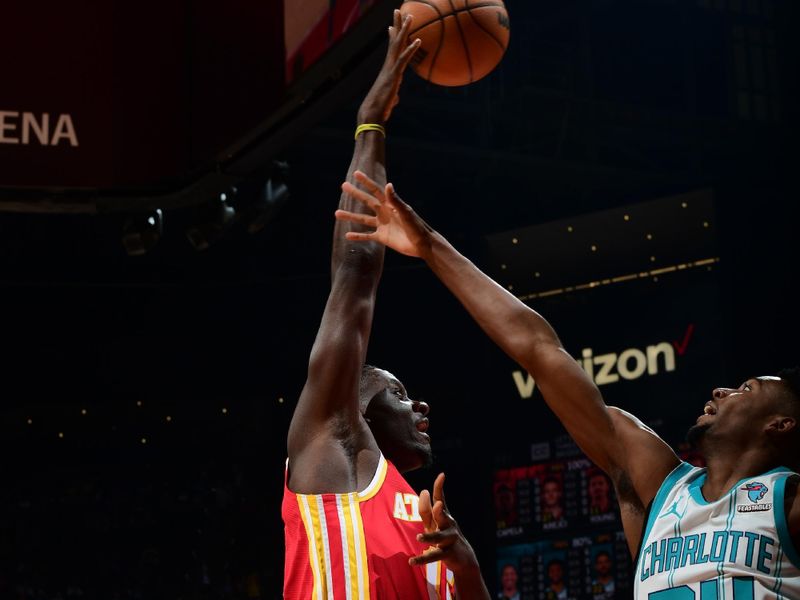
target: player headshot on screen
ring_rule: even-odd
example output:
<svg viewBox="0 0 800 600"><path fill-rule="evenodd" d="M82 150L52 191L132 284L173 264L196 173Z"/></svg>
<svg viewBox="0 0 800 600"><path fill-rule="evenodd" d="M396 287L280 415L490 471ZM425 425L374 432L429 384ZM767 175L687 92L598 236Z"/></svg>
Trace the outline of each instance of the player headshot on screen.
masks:
<svg viewBox="0 0 800 600"><path fill-rule="evenodd" d="M708 392L683 390L682 397L697 402L698 416L687 437L701 450L706 467L700 468L680 460L672 448L649 427L628 412L607 406L593 378L574 360L546 319L482 272L400 199L392 186L359 198L373 212L369 216L339 213L340 220L353 220L372 228L369 233L351 234L350 239L383 243L404 254L422 258L440 280L455 295L491 339L532 376L545 401L581 449L613 482L628 546L636 562L633 597L660 600L671 598L697 598L710 594L728 598L800 598L800 500L798 496L800 441L800 369L782 370L775 375L749 377L736 387L718 387ZM737 344L748 344L747 331L737 334Z"/></svg>
<svg viewBox="0 0 800 600"><path fill-rule="evenodd" d="M548 477L543 480L541 493L542 519L542 523L551 523L560 522L564 519L563 496L562 485L559 479L552 477Z"/></svg>
<svg viewBox="0 0 800 600"><path fill-rule="evenodd" d="M555 559L548 562L546 569L548 583L545 592L545 596L546 600L568 600L568 591L564 581L564 563L559 560Z"/></svg>
<svg viewBox="0 0 800 600"><path fill-rule="evenodd" d="M520 593L518 587L518 573L516 567L511 564L507 564L502 568L500 581L502 590L497 595L498 600L520 600Z"/></svg>
<svg viewBox="0 0 800 600"><path fill-rule="evenodd" d="M425 489L417 496L400 473L429 465L432 457L427 403L410 398L405 386L389 371L365 365L378 285L382 271L384 249L379 245L353 245L344 234L358 228L336 222L331 257L331 288L308 363L307 378L290 422L282 514L285 526L284 599L293 600L354 598L427 600L452 598L490 600L475 554L448 511L443 493L444 473L435 478L432 497ZM355 148L338 207L351 210L360 206L353 198L354 181L371 189L359 176L363 173L385 182L385 125L396 103L403 73L419 42L408 42L411 19L402 20L397 10L389 34L389 45L384 65L358 111Z"/></svg>
<svg viewBox="0 0 800 600"><path fill-rule="evenodd" d="M610 600L614 598L615 584L613 573L613 563L610 554L604 551L599 551L596 556L594 563L594 568L595 576L592 581L592 596L594 600Z"/></svg>
<svg viewBox="0 0 800 600"><path fill-rule="evenodd" d="M503 529L515 525L517 521L516 500L514 491L504 482L497 485L495 489L495 506L497 529Z"/></svg>
<svg viewBox="0 0 800 600"><path fill-rule="evenodd" d="M595 515L604 514L610 512L614 509L611 498L611 488L610 483L606 475L599 471L593 471L589 477L588 488L588 492L590 503L590 514Z"/></svg>

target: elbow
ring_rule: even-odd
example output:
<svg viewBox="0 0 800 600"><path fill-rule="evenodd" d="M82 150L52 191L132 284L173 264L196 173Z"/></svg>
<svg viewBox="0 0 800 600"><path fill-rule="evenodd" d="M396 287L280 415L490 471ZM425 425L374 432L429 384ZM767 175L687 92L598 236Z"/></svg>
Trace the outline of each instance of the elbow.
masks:
<svg viewBox="0 0 800 600"><path fill-rule="evenodd" d="M568 365L572 364L574 360L561 345L558 341L546 336L520 336L515 343L515 355L519 357L518 361L530 373L535 376L556 375Z"/></svg>
<svg viewBox="0 0 800 600"><path fill-rule="evenodd" d="M508 318L506 326L509 353L518 358L518 362L536 369L549 367L554 359L558 359L566 352L552 328L543 323L538 315L526 307L522 307Z"/></svg>

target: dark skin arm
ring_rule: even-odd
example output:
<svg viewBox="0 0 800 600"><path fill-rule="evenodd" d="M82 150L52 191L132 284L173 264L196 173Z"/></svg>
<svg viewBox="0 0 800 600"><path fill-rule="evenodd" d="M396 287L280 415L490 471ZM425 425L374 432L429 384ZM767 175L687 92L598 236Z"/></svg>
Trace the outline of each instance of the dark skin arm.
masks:
<svg viewBox="0 0 800 600"><path fill-rule="evenodd" d="M299 493L348 492L364 489L374 475L380 451L360 411L358 387L371 327L376 291L383 261L383 245L378 243L358 244L349 239L348 234L367 230L360 225L337 220L334 235L332 265L332 287L310 359L307 380L291 422L288 443L290 470L289 488ZM385 65L359 111L358 123L386 123L396 103L403 72L420 42L406 43L410 20L401 22L399 11L395 11L394 25L390 30L390 42ZM350 182L357 182L370 193L379 193L385 180L384 143L379 133L367 132L358 139L338 209L354 214L367 210L352 195L358 189ZM454 572L458 600L490 600L473 551L453 521L448 530L457 529L458 539L448 543L446 564ZM424 490L419 500L429 533L436 527L446 528L451 518L444 508L442 475L434 489L434 497L439 499L438 508L430 507L430 495Z"/></svg>
<svg viewBox="0 0 800 600"><path fill-rule="evenodd" d="M337 221L334 232L331 266L331 288L317 336L310 355L307 379L293 416L288 435L288 451L290 470L289 488L299 493L348 492L366 487L377 465L379 450L359 410L359 382L371 329L376 293L383 265L383 247L375 243L360 245L346 239L345 233L363 230L360 226ZM406 66L419 43L408 44L409 19L404 21L396 10L393 24L389 29L389 47L384 65L359 110L358 123L385 124L398 100L398 92ZM358 137L347 176L352 181L355 172L362 172L378 182L386 181L384 137L378 132L366 131ZM339 204L340 209L357 212L361 205L348 193L343 191Z"/></svg>
<svg viewBox="0 0 800 600"><path fill-rule="evenodd" d="M337 212L337 218L373 228L372 233L352 232L346 235L353 241L380 242L404 254L422 258L439 278L458 299L490 338L533 376L547 403L585 454L611 477L620 495L622 508L630 547L634 553L642 528L641 518L636 518L654 497L664 479L679 463L679 459L665 442L631 416L607 407L596 385L563 347L554 330L542 316L524 304L482 272L428 225L399 198L390 183L377 193L355 192L355 197L372 211L372 215Z"/></svg>
<svg viewBox="0 0 800 600"><path fill-rule="evenodd" d="M622 448L625 462L617 468L613 481L619 504L625 535L632 556L636 556L642 532L645 525L646 510L667 474L678 465L679 460L670 447L652 430L631 414L615 407L608 407L608 412ZM653 453L656 458L663 461L662 472L653 473L650 464L649 456L643 460L639 455L643 453Z"/></svg>

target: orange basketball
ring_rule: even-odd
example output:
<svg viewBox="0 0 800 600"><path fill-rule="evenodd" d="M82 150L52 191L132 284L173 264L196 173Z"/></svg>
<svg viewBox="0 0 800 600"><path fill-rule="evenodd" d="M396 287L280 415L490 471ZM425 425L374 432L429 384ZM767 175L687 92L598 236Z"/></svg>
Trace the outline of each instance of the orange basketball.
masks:
<svg viewBox="0 0 800 600"><path fill-rule="evenodd" d="M424 79L441 86L462 86L478 80L490 73L500 62L508 45L510 33L510 23L504 4L501 0L405 0L401 7L402 14L412 14L413 20L409 36L411 40L421 38L421 45L412 60L411 67Z"/></svg>

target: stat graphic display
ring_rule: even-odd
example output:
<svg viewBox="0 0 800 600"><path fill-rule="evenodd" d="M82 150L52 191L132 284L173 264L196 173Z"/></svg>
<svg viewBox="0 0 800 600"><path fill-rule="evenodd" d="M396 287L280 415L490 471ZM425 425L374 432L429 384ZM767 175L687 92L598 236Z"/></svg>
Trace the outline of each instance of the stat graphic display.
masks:
<svg viewBox="0 0 800 600"><path fill-rule="evenodd" d="M494 487L499 538L526 534L536 536L544 533L604 524L618 525L618 518L613 488L605 473L598 469L586 458L544 462L525 467L500 470L496 472Z"/></svg>
<svg viewBox="0 0 800 600"><path fill-rule="evenodd" d="M495 597L504 600L586 600L628 599L632 597L634 568L623 529L614 488L608 476L573 446L573 457L535 462L524 466L495 470L493 485L497 542L496 559L498 589ZM705 466L699 453L688 448L679 448L678 454L681 459L697 466ZM570 443L556 442L555 446L570 448Z"/></svg>
<svg viewBox="0 0 800 600"><path fill-rule="evenodd" d="M621 532L607 532L592 535L576 536L563 535L537 542L502 546L497 552L497 564L501 583L516 578L518 600L528 599L611 598L629 598L631 593L630 580L630 561L624 537ZM511 592L506 598L515 598Z"/></svg>
<svg viewBox="0 0 800 600"><path fill-rule="evenodd" d="M630 596L631 564L611 482L607 476L585 457L579 457L541 462L525 466L495 471L494 492L498 548L497 563L500 598L515 598L514 581L518 600L603 598L624 598Z"/></svg>

